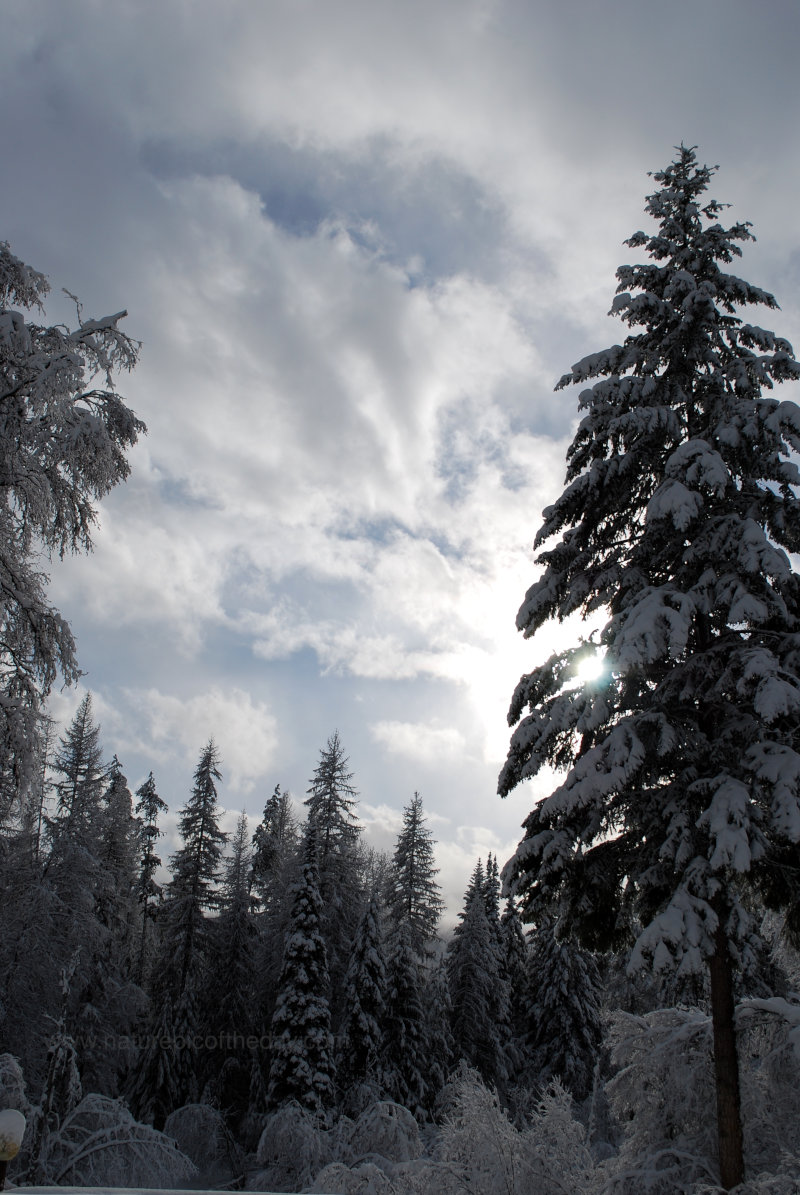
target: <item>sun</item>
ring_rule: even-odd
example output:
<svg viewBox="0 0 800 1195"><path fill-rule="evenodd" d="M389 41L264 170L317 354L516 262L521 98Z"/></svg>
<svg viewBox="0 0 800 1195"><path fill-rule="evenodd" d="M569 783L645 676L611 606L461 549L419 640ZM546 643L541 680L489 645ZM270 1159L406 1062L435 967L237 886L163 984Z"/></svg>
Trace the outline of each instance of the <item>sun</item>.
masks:
<svg viewBox="0 0 800 1195"><path fill-rule="evenodd" d="M576 675L580 683L587 684L597 680L602 676L605 670L605 662L604 657L596 653L591 653L582 657L577 666L576 671Z"/></svg>

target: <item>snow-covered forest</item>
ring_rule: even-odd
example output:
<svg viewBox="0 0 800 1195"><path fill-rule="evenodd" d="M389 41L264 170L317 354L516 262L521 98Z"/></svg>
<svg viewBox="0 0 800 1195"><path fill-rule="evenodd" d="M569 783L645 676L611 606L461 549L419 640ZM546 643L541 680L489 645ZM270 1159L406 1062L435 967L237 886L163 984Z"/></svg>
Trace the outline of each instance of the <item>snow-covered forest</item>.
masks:
<svg viewBox="0 0 800 1195"><path fill-rule="evenodd" d="M721 227L722 206L704 195L714 174L682 146L646 203L658 229L627 241L648 263L621 267L612 311L631 329L624 343L582 359L558 385L585 384L564 494L543 515L541 571L517 620L525 636L576 612L606 612L602 633L554 655L518 684L508 718L514 729L501 795L551 765L559 786L531 811L513 859L476 858L454 932L443 937L434 840L419 793L410 794L393 851L369 849L359 816L359 784L337 730L309 753L307 790L292 795L277 782L256 825L242 813L233 835L223 833L224 745L200 744L193 785L179 811L176 849L162 851L164 803L153 771L134 793L86 695L63 734L46 717L50 689L80 675L70 627L48 598L47 555L89 549L98 500L128 475L127 452L144 429L115 389L119 371L135 367L139 346L118 328L124 313L68 328L38 324L47 280L0 246L0 377L2 384L0 815L4 933L0 942L0 1106L24 1113L27 1133L9 1172L15 1183L180 1187L201 1182L263 1191L492 1193L746 1191L796 1193L800 1179L800 957L798 947L800 804L800 583L791 558L800 552L800 408L763 392L800 376L789 342L736 314L742 307L777 307L771 295L724 271L751 235L746 224ZM591 680L581 667L587 655L600 657Z"/></svg>

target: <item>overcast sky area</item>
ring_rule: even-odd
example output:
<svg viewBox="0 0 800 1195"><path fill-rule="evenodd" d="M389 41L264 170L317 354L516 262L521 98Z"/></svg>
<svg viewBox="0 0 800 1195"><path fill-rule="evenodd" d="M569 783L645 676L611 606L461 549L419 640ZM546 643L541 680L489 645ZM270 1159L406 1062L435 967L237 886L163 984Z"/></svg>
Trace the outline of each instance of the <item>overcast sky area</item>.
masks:
<svg viewBox="0 0 800 1195"><path fill-rule="evenodd" d="M617 265L635 259L622 240L648 223L643 198L678 143L698 144L701 160L721 166L710 194L733 205L729 220L752 220L757 238L736 270L775 294L783 310L752 315L800 347L800 10L795 0L609 0L499 0L137 0L5 0L0 37L2 240L52 282L49 320L75 320L59 289L80 295L87 318L127 309L126 331L143 342L139 367L118 386L150 432L132 453L132 478L102 503L94 555L51 565L51 595L73 627L108 758L116 751L133 790L151 770L174 815L187 798L200 749L212 734L222 754L227 827L244 807L255 825L276 782L302 800L321 748L336 727L349 755L370 843L391 850L403 806L418 789L431 823L452 920L476 857L492 850L505 863L542 781L501 801L495 791L508 740L506 710L517 678L548 653L560 628L525 643L513 628L517 609L536 574L531 547L543 507L560 494L578 394L552 387L575 360L624 338L624 326L608 317ZM55 692L50 708L64 726L83 690Z"/></svg>

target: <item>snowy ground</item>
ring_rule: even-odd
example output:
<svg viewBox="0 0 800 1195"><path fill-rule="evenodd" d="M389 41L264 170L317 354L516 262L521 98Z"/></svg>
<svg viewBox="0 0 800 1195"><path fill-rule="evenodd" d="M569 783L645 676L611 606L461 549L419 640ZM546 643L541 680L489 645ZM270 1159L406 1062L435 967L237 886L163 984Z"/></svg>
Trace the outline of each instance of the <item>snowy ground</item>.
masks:
<svg viewBox="0 0 800 1195"><path fill-rule="evenodd" d="M165 1190L160 1188L125 1188L105 1186L91 1187L65 1186L34 1186L16 1187L11 1183L6 1183L6 1189L24 1191L26 1195L85 1195L89 1193L93 1195L220 1195L220 1188L212 1188L204 1190L199 1190L190 1188ZM272 1195L268 1192L262 1192L258 1195Z"/></svg>

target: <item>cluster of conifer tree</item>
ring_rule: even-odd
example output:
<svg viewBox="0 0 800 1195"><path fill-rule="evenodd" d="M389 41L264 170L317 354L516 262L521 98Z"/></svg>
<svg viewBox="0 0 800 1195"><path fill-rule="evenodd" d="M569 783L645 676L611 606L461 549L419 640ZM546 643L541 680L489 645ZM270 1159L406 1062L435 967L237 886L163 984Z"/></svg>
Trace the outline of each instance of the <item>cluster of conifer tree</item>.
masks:
<svg viewBox="0 0 800 1195"><path fill-rule="evenodd" d="M106 764L88 694L17 815L4 825L2 883L6 931L0 944L2 1049L20 1060L32 1098L40 1091L52 1124L63 1120L87 1091L124 1100L137 1120L161 1129L170 1113L187 1104L207 1103L223 1113L233 1135L246 1148L254 1148L267 1114L292 1100L324 1119L343 1111L353 1116L381 1098L406 1106L419 1121L435 1118L439 1095L458 1062L465 1061L502 1094L557 1073L579 1098L589 1090L599 1042L599 978L590 956L556 941L546 926L530 948L512 902L501 913L498 865L493 856L475 865L457 927L447 945L436 935L443 906L431 838L419 793L411 798L391 857L366 847L357 816L357 793L338 732L322 748L302 809L277 784L252 835L243 813L230 840L220 828L220 757L213 741L202 748L190 796L179 813L178 843L165 868L158 850L166 808L152 773L133 794L116 757ZM543 1009L544 985L563 994L557 1030Z"/></svg>

